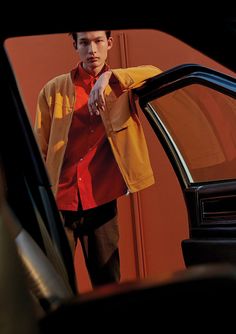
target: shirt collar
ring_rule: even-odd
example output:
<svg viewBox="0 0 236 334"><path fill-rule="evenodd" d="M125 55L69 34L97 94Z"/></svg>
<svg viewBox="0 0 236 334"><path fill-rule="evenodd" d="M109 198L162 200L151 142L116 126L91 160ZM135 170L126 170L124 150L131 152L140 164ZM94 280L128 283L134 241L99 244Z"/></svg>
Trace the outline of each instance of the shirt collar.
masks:
<svg viewBox="0 0 236 334"><path fill-rule="evenodd" d="M108 71L110 68L108 64L104 64L104 66L97 76L93 76L91 75L83 69L82 62L80 63L79 63L77 67L71 71L71 75L73 83L76 85L81 81L85 83L85 84L89 84L94 82L94 79L97 79L100 75L106 71Z"/></svg>

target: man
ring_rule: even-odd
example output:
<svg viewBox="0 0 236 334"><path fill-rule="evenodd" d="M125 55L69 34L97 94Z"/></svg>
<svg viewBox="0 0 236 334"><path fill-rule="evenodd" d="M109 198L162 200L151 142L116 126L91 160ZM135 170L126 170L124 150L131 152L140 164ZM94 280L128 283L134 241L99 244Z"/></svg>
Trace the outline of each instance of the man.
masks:
<svg viewBox="0 0 236 334"><path fill-rule="evenodd" d="M36 119L36 133L52 184L58 207L64 218L65 227L73 231L75 242L79 239L81 243L89 275L93 287L114 282L120 282L120 267L118 246L119 234L117 219L117 198L129 192L137 191L149 186L154 183L153 177L144 136L136 113L129 110L129 89L144 80L159 73L160 69L150 66L143 66L135 68L111 70L106 62L108 52L112 47L113 41L110 31L92 31L88 32L71 32L74 46L79 55L80 62L77 67L69 73L61 75L48 82L39 94Z"/></svg>

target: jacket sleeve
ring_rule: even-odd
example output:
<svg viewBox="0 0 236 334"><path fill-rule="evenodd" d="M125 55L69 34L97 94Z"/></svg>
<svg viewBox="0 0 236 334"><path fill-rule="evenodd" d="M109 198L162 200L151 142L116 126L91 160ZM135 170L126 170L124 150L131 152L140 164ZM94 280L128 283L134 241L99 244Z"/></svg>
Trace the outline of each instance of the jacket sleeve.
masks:
<svg viewBox="0 0 236 334"><path fill-rule="evenodd" d="M120 83L121 86L123 90L135 88L136 87L141 83L149 78L150 78L161 73L162 71L158 68L154 66L150 65L142 65L144 66L139 66L127 68L113 69L112 68L112 72L115 77Z"/></svg>
<svg viewBox="0 0 236 334"><path fill-rule="evenodd" d="M46 98L44 89L42 89L38 97L36 113L35 126L35 132L36 138L41 150L44 160L46 160L48 148L49 138L50 135L51 121L50 109L47 101Z"/></svg>

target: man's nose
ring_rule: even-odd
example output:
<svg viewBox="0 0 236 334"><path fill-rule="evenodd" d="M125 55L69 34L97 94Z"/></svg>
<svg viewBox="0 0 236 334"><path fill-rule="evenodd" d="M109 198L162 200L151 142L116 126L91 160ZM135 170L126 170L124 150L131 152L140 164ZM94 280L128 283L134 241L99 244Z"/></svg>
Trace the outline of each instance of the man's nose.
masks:
<svg viewBox="0 0 236 334"><path fill-rule="evenodd" d="M91 42L89 46L89 53L96 53L96 44L92 42Z"/></svg>

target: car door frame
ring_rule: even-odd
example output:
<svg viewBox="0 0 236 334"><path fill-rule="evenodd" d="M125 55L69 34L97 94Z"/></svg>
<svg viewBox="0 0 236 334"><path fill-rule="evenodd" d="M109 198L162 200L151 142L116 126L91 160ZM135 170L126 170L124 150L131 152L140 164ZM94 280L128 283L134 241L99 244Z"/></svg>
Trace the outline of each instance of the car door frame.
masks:
<svg viewBox="0 0 236 334"><path fill-rule="evenodd" d="M0 162L6 181L6 195L8 203L16 218L24 229L28 232L44 253L50 258L52 249L51 245L60 265L57 268L65 273L65 277L67 277L73 291L76 292L76 285L73 258L60 215L52 192L49 178L35 137L19 90L18 85L5 49L3 44L0 47L0 65L1 75L0 79L1 91L5 103L2 114L0 147L1 151Z"/></svg>

